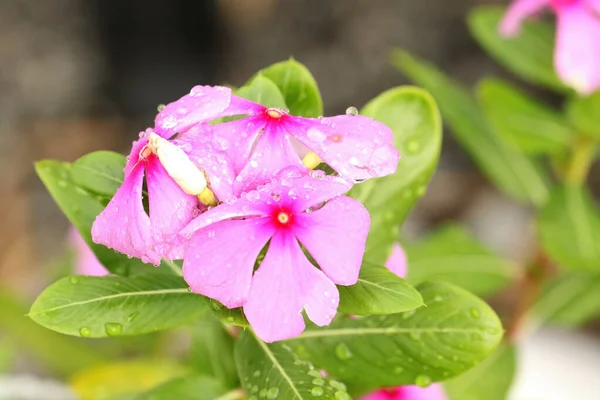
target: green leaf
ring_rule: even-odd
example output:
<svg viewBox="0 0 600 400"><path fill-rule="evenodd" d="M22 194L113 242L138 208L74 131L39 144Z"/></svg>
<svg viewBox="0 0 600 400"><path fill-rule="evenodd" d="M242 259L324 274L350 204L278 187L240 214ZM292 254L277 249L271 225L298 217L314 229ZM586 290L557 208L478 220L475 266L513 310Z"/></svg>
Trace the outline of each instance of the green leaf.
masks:
<svg viewBox="0 0 600 400"><path fill-rule="evenodd" d="M195 400L230 400L241 399L241 393L239 397L223 397L227 392L226 387L220 382L213 377L198 375L192 375L174 379L144 393L136 397L135 400L159 400L188 399L192 398Z"/></svg>
<svg viewBox="0 0 600 400"><path fill-rule="evenodd" d="M293 59L274 64L260 71L259 73L274 82L279 88L285 99L285 103L291 114L298 116L311 117L317 117L323 115L323 105L317 84L314 78L310 72L304 65Z"/></svg>
<svg viewBox="0 0 600 400"><path fill-rule="evenodd" d="M256 398L301 400L318 398L325 400L350 400L345 387L342 383L326 378L308 362L304 360L294 353L290 347L280 342L268 345L257 338L249 330L242 333L236 342L235 357L239 375L244 388L250 399Z"/></svg>
<svg viewBox="0 0 600 400"><path fill-rule="evenodd" d="M502 336L502 327L500 321L492 309L480 299L462 289L449 284L439 282L422 284L418 287L427 306L406 313L341 320L324 329L308 330L296 338L287 341L300 354L304 354L319 368L323 368L333 376L355 384L373 387L421 384L426 384L447 379L471 368L486 358L498 345Z"/></svg>
<svg viewBox="0 0 600 400"><path fill-rule="evenodd" d="M104 197L99 197L77 185L74 181L72 174L72 168L70 164L51 160L44 160L36 163L35 168L38 175L60 208L69 220L78 230L103 265L111 272L118 275L128 275L134 273L152 271L152 267L143 263L138 259L129 259L126 255L118 253L101 245L93 243L91 239L91 227L96 217L104 208L102 201L106 201Z"/></svg>
<svg viewBox="0 0 600 400"><path fill-rule="evenodd" d="M247 84L237 90L236 94L241 97L258 103L268 107L286 108L286 104L283 95L275 83L261 74L259 73Z"/></svg>
<svg viewBox="0 0 600 400"><path fill-rule="evenodd" d="M507 344L501 344L496 351L479 365L463 374L444 383L444 387L451 400L506 400L510 388L513 381L516 369L516 352L514 346Z"/></svg>
<svg viewBox="0 0 600 400"><path fill-rule="evenodd" d="M440 228L417 244L409 245L403 245L408 257L408 273L407 280L413 285L426 280L445 281L460 286L476 295L483 296L493 295L504 288L518 277L518 270L513 263L500 257L476 240L464 227L457 225L447 225Z"/></svg>
<svg viewBox="0 0 600 400"><path fill-rule="evenodd" d="M207 298L207 302L210 310L220 321L226 324L231 325L243 327L248 327L249 323L245 316L242 308L236 308L230 309L225 306L216 300Z"/></svg>
<svg viewBox="0 0 600 400"><path fill-rule="evenodd" d="M84 343L50 331L36 324L24 316L28 309L5 288L0 288L0 324L3 338L8 338L15 348L36 360L56 374L62 376L68 376L88 366L107 362L106 355L96 351Z"/></svg>
<svg viewBox="0 0 600 400"><path fill-rule="evenodd" d="M546 253L563 268L573 270L600 271L600 223L600 215L587 188L567 186L557 188L553 191L547 205L541 209L537 219L537 223L541 244Z"/></svg>
<svg viewBox="0 0 600 400"><path fill-rule="evenodd" d="M456 139L473 158L482 171L501 190L515 199L539 205L544 203L548 195L547 178L540 168L531 160L521 153L490 127L481 113L477 104L469 93L434 67L417 59L405 52L398 50L393 53L393 63L408 76L419 84L430 90L440 107L443 116L451 128Z"/></svg>
<svg viewBox="0 0 600 400"><path fill-rule="evenodd" d="M181 277L164 274L143 274L128 278L111 276L100 277L80 276L66 277L49 286L36 300L32 306L29 315L35 322L49 329L66 334L94 338L110 336L135 335L152 332L186 324L200 317L206 310L204 297L188 292L188 286Z"/></svg>
<svg viewBox="0 0 600 400"><path fill-rule="evenodd" d="M594 138L600 138L600 92L596 92L588 97L571 96L566 105L566 110L567 116L572 124L582 133Z"/></svg>
<svg viewBox="0 0 600 400"><path fill-rule="evenodd" d="M371 227L367 241L365 259L382 266L390 254L393 243L397 241L399 228L419 198L425 193L427 185L436 168L440 153L442 138L440 117L436 104L428 93L418 88L408 86L390 89L369 102L360 113L388 125L394 132L395 144L401 155L396 174L369 181L354 186L349 195L362 202L367 208L371 216Z"/></svg>
<svg viewBox="0 0 600 400"><path fill-rule="evenodd" d="M596 318L600 315L600 275L581 272L569 272L555 279L545 286L543 291L533 308L531 313L537 324L549 321L558 324L573 327L585 324Z"/></svg>
<svg viewBox="0 0 600 400"><path fill-rule="evenodd" d="M123 170L126 163L124 155L109 151L97 151L83 156L76 160L72 165L71 172L74 183L83 188L98 194L105 195L110 198L114 195L123 182L124 178Z"/></svg>
<svg viewBox="0 0 600 400"><path fill-rule="evenodd" d="M500 134L523 151L529 154L551 154L564 153L569 147L572 139L571 134L573 129L565 118L557 111L541 103L525 94L515 87L499 79L485 79L478 85L478 96L484 111L490 122Z"/></svg>
<svg viewBox="0 0 600 400"><path fill-rule="evenodd" d="M234 341L231 335L224 329L222 324L215 318L203 318L193 325L192 330L192 343L188 359L190 364L194 370L200 374L216 378L224 387L229 388L239 387L239 381L233 356L233 351Z"/></svg>
<svg viewBox="0 0 600 400"><path fill-rule="evenodd" d="M496 60L507 68L527 81L545 86L551 89L562 91L568 90L556 75L553 62L554 46L554 26L548 23L539 21L525 21L519 34L509 38L501 36L499 32L499 24L505 12L505 8L494 6L481 6L471 9L468 18L468 25L471 33L483 48L487 50Z"/></svg>
<svg viewBox="0 0 600 400"><path fill-rule="evenodd" d="M354 286L337 286L340 294L339 312L358 315L381 314L392 314L412 310L425 304L419 292L407 283L404 279L400 278L383 266L377 266L364 261L361 269L358 281Z"/></svg>

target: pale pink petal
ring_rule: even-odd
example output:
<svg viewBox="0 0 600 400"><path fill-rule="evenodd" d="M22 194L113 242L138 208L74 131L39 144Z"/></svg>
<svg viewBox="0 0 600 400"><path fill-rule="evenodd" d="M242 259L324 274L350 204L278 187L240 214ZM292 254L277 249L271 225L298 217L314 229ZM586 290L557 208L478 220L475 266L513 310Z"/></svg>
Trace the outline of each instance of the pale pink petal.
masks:
<svg viewBox="0 0 600 400"><path fill-rule="evenodd" d="M211 129L214 144L216 148L225 152L229 157L233 166L234 173L238 174L247 163L253 148L259 135L265 126L265 119L261 116L256 117L250 117L229 122L213 125Z"/></svg>
<svg viewBox="0 0 600 400"><path fill-rule="evenodd" d="M520 29L524 19L540 11L545 6L549 5L550 0L514 0L508 8L500 24L499 30L501 35L510 37L519 34Z"/></svg>
<svg viewBox="0 0 600 400"><path fill-rule="evenodd" d="M204 171L208 179L211 188L219 201L225 201L229 199L233 196L233 185L234 173L232 164L225 153L215 149L212 143L212 138L206 134L206 127L198 124L172 142L181 147L195 164Z"/></svg>
<svg viewBox="0 0 600 400"><path fill-rule="evenodd" d="M351 198L342 196L329 201L319 210L309 213L305 213L295 216L296 220L295 231L297 237L326 274L334 283L342 285L352 285L357 282L370 224L370 216L365 207L359 202Z"/></svg>
<svg viewBox="0 0 600 400"><path fill-rule="evenodd" d="M448 400L440 384L434 384L424 388L417 386L401 386L396 388L386 389L382 389L360 398L360 400Z"/></svg>
<svg viewBox="0 0 600 400"><path fill-rule="evenodd" d="M257 257L275 230L266 218L253 218L255 219L222 221L197 231L188 242L183 267L183 275L193 292L201 294L217 300L230 308L242 306L246 301L250 287L254 267Z"/></svg>
<svg viewBox="0 0 600 400"><path fill-rule="evenodd" d="M287 134L281 128L278 123L269 123L264 129L263 135L259 138L253 150L249 160L236 178L234 185L234 193L240 193L243 191L249 190L267 182L278 172L283 169L290 166L303 167L302 163L294 149Z"/></svg>
<svg viewBox="0 0 600 400"><path fill-rule="evenodd" d="M386 125L367 117L342 115L328 118L311 119L296 117L287 119L285 127L289 133L317 154L329 165L342 176L357 181L363 181L371 178L389 175L396 171L400 155L393 144L394 140L393 132Z"/></svg>
<svg viewBox="0 0 600 400"><path fill-rule="evenodd" d="M600 19L586 8L578 5L563 6L557 13L557 32L555 54L555 67L560 78L568 85L577 90L580 94L588 95L600 88Z"/></svg>
<svg viewBox="0 0 600 400"><path fill-rule="evenodd" d="M160 264L160 256L153 251L152 229L150 220L144 209L142 201L142 189L144 172L143 165L139 164L133 168L105 209L98 215L92 227L92 238L94 242L103 245L130 256L139 258L144 262L150 262L156 265Z"/></svg>
<svg viewBox="0 0 600 400"><path fill-rule="evenodd" d="M600 0L582 0L584 3L586 7L588 7L589 10L597 14L598 15L600 15Z"/></svg>
<svg viewBox="0 0 600 400"><path fill-rule="evenodd" d="M385 263L385 267L398 276L402 278L406 276L407 272L407 259L406 254L403 249L398 243L394 243L392 248L392 252Z"/></svg>
<svg viewBox="0 0 600 400"><path fill-rule="evenodd" d="M190 90L190 94L184 96L178 100L168 104L159 112L155 120L155 126L154 131L158 134L166 138L170 138L173 134L185 132L195 124L211 121L220 117L233 115L254 113L255 110L260 113L261 108L252 102L233 96L230 89L226 87L212 86L196 86Z"/></svg>
<svg viewBox="0 0 600 400"><path fill-rule="evenodd" d="M158 159L155 158L146 164L146 179L148 191L149 211L153 232L153 245L156 253L162 257L170 260L183 258L184 243L177 233L188 224L198 213L198 199L194 196L186 194L168 174Z"/></svg>
<svg viewBox="0 0 600 400"><path fill-rule="evenodd" d="M103 276L109 274L109 273L97 258L89 246L85 241L77 229L72 226L69 232L69 241L75 252L75 273L83 275L94 276Z"/></svg>
<svg viewBox="0 0 600 400"><path fill-rule="evenodd" d="M334 284L319 270L307 260L295 238L287 233L277 232L272 239L267 254L253 278L249 296L243 309L251 325L259 337L266 342L271 342L291 338L298 335L304 330L305 326L301 310L305 308L309 318L315 323L320 326L329 324L334 316L339 302L339 294Z"/></svg>

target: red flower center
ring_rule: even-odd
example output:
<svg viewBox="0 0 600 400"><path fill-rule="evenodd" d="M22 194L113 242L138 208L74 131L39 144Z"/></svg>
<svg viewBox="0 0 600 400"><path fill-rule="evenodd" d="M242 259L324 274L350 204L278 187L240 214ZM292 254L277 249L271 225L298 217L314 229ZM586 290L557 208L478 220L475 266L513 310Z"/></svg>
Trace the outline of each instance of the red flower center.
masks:
<svg viewBox="0 0 600 400"><path fill-rule="evenodd" d="M573 5L580 2L582 0L551 0L551 4L555 10L559 9L562 7L566 6Z"/></svg>
<svg viewBox="0 0 600 400"><path fill-rule="evenodd" d="M285 209L278 209L272 214L272 218L275 224L279 228L286 229L291 226L293 220L293 216L291 212Z"/></svg>
<svg viewBox="0 0 600 400"><path fill-rule="evenodd" d="M270 117L274 119L278 119L282 118L285 114L282 110L275 108L269 108L268 110L267 108L266 114Z"/></svg>

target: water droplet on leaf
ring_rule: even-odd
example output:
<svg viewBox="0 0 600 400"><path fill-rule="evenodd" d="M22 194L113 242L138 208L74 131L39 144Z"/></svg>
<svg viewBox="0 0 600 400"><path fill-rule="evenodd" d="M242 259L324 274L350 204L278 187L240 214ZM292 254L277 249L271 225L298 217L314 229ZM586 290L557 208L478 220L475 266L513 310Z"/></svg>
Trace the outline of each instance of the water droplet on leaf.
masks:
<svg viewBox="0 0 600 400"><path fill-rule="evenodd" d="M425 375L418 375L415 380L415 384L420 387L426 387L430 385L431 383L431 379L429 376Z"/></svg>
<svg viewBox="0 0 600 400"><path fill-rule="evenodd" d="M473 318L478 319L480 318L480 314L479 310L475 308L471 308L470 313L471 314Z"/></svg>
<svg viewBox="0 0 600 400"><path fill-rule="evenodd" d="M88 327L83 327L79 329L79 332L80 336L85 337L91 337L91 329Z"/></svg>
<svg viewBox="0 0 600 400"><path fill-rule="evenodd" d="M341 360L348 360L348 359L352 358L353 354L345 343L340 343L336 346L335 350L336 356Z"/></svg>
<svg viewBox="0 0 600 400"><path fill-rule="evenodd" d="M119 323L117 323L110 322L105 324L105 331L108 336L119 336L122 332L122 325Z"/></svg>
<svg viewBox="0 0 600 400"><path fill-rule="evenodd" d="M279 393L279 389L276 387L272 387L268 389L267 394L266 394L268 399L275 399L278 397Z"/></svg>
<svg viewBox="0 0 600 400"><path fill-rule="evenodd" d="M316 386L311 389L311 395L317 397L318 397L324 394L324 392L323 388Z"/></svg>

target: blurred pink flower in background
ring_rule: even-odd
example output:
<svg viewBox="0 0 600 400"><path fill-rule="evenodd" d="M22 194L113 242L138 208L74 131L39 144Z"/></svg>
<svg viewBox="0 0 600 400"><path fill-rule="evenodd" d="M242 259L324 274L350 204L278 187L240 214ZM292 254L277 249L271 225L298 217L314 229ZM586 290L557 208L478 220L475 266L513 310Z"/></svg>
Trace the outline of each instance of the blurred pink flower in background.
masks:
<svg viewBox="0 0 600 400"><path fill-rule="evenodd" d="M433 384L427 387L420 387L415 385L407 386L401 386L393 388L382 389L364 396L359 400L446 400L447 398L440 384ZM404 277L407 272L407 258L405 252L399 244L394 244L391 254L385 264L388 269L400 277Z"/></svg>
<svg viewBox="0 0 600 400"><path fill-rule="evenodd" d="M75 265L74 272L77 274L93 276L103 276L109 274L109 273L99 261L93 252L76 228L71 227L68 237L69 243L74 250L75 258Z"/></svg>
<svg viewBox="0 0 600 400"><path fill-rule="evenodd" d="M520 28L524 19L538 12L547 6L553 10L557 19L557 29L554 59L555 68L560 79L583 95L588 95L600 88L600 17L600 0L516 0L509 7L500 26L500 33L505 36L514 36L519 34Z"/></svg>

